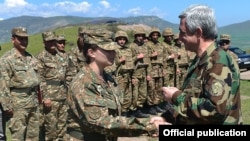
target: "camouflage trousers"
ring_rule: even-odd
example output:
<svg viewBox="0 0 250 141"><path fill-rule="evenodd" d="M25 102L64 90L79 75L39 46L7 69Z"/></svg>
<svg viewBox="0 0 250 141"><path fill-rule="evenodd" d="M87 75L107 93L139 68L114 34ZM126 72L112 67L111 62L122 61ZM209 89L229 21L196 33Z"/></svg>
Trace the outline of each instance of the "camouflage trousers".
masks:
<svg viewBox="0 0 250 141"><path fill-rule="evenodd" d="M14 109L13 116L8 123L8 127L10 131L12 141L38 141L39 131L39 108L37 107L33 107L29 108L26 108Z"/></svg>
<svg viewBox="0 0 250 141"><path fill-rule="evenodd" d="M175 77L174 74L169 74L169 73L165 75L163 79L164 79L163 82L164 80L163 86L167 86L174 87L175 83L174 85L175 79L174 81Z"/></svg>
<svg viewBox="0 0 250 141"><path fill-rule="evenodd" d="M140 77L136 78L133 78L134 80L132 92L133 96L131 108L137 109L135 108L139 107L143 107L146 101L147 97L147 82L146 77Z"/></svg>
<svg viewBox="0 0 250 141"><path fill-rule="evenodd" d="M162 95L162 90L161 90L163 86L163 77L153 77L152 80L151 79L148 83L148 90L147 101L147 105L157 105L164 101L163 94Z"/></svg>
<svg viewBox="0 0 250 141"><path fill-rule="evenodd" d="M123 74L118 74L120 75L116 77L117 82L119 85L119 87L123 92L124 93L123 102L121 105L122 105L122 112L127 112L129 109L132 103L132 97L133 99L132 90L131 74L132 73L121 73Z"/></svg>
<svg viewBox="0 0 250 141"><path fill-rule="evenodd" d="M43 107L42 113L43 117L43 124L41 128L41 134L45 135L45 140L44 138L42 139L40 138L41 140L50 141L62 140L66 133L66 127L67 111L68 107L66 103L66 100L63 100L59 101L52 101L52 105L50 109Z"/></svg>

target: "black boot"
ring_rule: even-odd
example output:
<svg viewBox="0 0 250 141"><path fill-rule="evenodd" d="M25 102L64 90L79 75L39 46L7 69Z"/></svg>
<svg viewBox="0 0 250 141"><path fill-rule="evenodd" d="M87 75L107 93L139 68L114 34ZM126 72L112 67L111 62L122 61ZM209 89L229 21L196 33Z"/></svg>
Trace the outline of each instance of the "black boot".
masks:
<svg viewBox="0 0 250 141"><path fill-rule="evenodd" d="M160 105L156 105L154 106L156 110L158 113L162 113L166 111L159 106Z"/></svg>
<svg viewBox="0 0 250 141"><path fill-rule="evenodd" d="M157 115L158 114L156 110L154 105L151 105L146 108L146 112L151 115Z"/></svg>
<svg viewBox="0 0 250 141"><path fill-rule="evenodd" d="M134 111L131 115L132 117L143 118L148 118L149 116L149 115L142 112L141 108L138 108L138 109Z"/></svg>

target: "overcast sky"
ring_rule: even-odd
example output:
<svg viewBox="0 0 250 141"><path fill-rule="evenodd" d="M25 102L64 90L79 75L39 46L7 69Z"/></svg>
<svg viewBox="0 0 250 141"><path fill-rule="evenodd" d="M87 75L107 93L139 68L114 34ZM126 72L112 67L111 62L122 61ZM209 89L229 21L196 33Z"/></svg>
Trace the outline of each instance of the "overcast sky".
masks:
<svg viewBox="0 0 250 141"><path fill-rule="evenodd" d="M209 6L215 10L217 21L219 27L236 23L244 22L245 21L250 20L250 15L248 11L250 4L249 0L187 0L0 0L0 20L26 15L31 16L39 16L43 17L60 16L71 15L69 16L92 17L122 17L137 16L144 15L157 16L167 21L178 24L179 20L178 15L187 7L192 4L205 4Z"/></svg>

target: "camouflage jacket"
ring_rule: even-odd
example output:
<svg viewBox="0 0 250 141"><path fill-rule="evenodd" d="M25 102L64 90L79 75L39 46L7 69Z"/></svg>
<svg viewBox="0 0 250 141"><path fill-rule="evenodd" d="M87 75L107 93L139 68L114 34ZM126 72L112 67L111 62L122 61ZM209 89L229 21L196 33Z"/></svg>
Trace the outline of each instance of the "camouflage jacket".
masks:
<svg viewBox="0 0 250 141"><path fill-rule="evenodd" d="M104 135L112 137L125 136L136 136L153 131L155 131L155 126L148 123L150 119L143 119L129 118L120 116L121 110L121 104L123 95L119 89L115 86L113 80L108 74L104 72L104 80L99 79L96 73L90 68L87 66L80 71L72 81L69 88L68 93L69 113L73 113L74 116L70 115L70 117L75 117L75 121L80 127L83 133L95 133Z"/></svg>
<svg viewBox="0 0 250 141"><path fill-rule="evenodd" d="M188 52L182 44L180 47L178 46L173 47L176 48L178 53L181 55L179 57L178 55L177 62L176 60L178 67L188 66L190 61L190 59L188 53Z"/></svg>
<svg viewBox="0 0 250 141"><path fill-rule="evenodd" d="M151 41L149 41L145 44L148 46L150 50L149 53L150 51L150 56L153 54L151 53L157 52L157 56L156 57L150 57L151 65L152 69L151 67L151 72L149 72L149 75L154 78L157 77L162 77L163 75L163 66L165 62L164 59L165 57L164 56L166 53L166 49L163 45L163 44L159 42L155 43Z"/></svg>
<svg viewBox="0 0 250 141"><path fill-rule="evenodd" d="M0 101L2 105L4 111L7 110L14 108L27 108L34 107L38 105L38 102L36 93L35 88L39 85L40 81L36 64L37 64L37 59L33 56L27 52L25 52L25 56L20 55L20 53L15 49L17 48L12 48L11 50L7 52L1 57L0 66L0 85L1 83L0 92Z"/></svg>
<svg viewBox="0 0 250 141"><path fill-rule="evenodd" d="M216 48L214 44L211 44L203 54L201 58L196 57L189 68L181 90L175 93L172 98L172 102L174 103L176 112L176 123L181 124L242 124L241 104L240 97L240 81L239 70L235 67L231 57L223 50L220 48Z"/></svg>
<svg viewBox="0 0 250 141"><path fill-rule="evenodd" d="M77 46L72 48L71 49L68 54L69 60L69 66L67 67L66 74L66 83L68 87L69 85L69 84L72 80L73 78L86 63L86 60L84 56L82 50L81 52Z"/></svg>
<svg viewBox="0 0 250 141"><path fill-rule="evenodd" d="M172 53L176 53L177 51L175 47L174 49L174 45L171 41L171 44L164 42L162 42L162 44L164 47L166 51L164 52L166 52L164 56L164 68L167 72L169 74L173 74L175 70L174 67L176 60L172 58L169 58L169 57Z"/></svg>
<svg viewBox="0 0 250 141"><path fill-rule="evenodd" d="M140 46L135 43L132 43L128 46L131 48L133 56L135 57L133 58L135 67L134 70L133 77L147 77L145 76L141 76L145 74L144 72L141 72L141 69L139 69L139 72L138 69L139 68L145 68L146 72L146 74L149 72L151 72L151 65L150 56L149 56L151 53L149 48L146 44L145 42L144 44ZM144 54L144 58L140 59L137 59L137 56L139 53L143 53Z"/></svg>
<svg viewBox="0 0 250 141"><path fill-rule="evenodd" d="M117 65L116 72L116 76L120 73L127 71L131 71L132 72L135 66L134 67L134 62L133 58L134 58L131 48L127 47L121 47L117 49L116 52L115 64ZM123 62L121 63L119 59L122 57L125 57L126 58L125 62Z"/></svg>
<svg viewBox="0 0 250 141"><path fill-rule="evenodd" d="M44 50L37 55L37 59L39 60L38 67L38 69L42 79L41 88L43 92L44 99L50 98L52 100L61 100L66 99L66 87L65 82L66 72L66 68L67 68L69 63L68 56L62 53L58 52L54 55L50 53L46 50Z"/></svg>

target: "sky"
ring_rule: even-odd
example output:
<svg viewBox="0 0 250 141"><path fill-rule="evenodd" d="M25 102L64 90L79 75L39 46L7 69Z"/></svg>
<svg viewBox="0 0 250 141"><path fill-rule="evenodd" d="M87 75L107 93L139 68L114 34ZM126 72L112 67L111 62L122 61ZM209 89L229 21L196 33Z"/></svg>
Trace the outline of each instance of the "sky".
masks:
<svg viewBox="0 0 250 141"><path fill-rule="evenodd" d="M187 7L192 4L204 4L214 9L218 27L220 27L232 24L244 22L250 19L250 15L248 11L250 4L249 0L186 0L0 0L0 20L8 19L10 18L22 16L37 16L42 17L65 16L95 17L113 17L118 18L136 16L157 16L162 19L172 23L179 24L179 20L178 15Z"/></svg>

